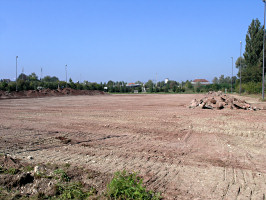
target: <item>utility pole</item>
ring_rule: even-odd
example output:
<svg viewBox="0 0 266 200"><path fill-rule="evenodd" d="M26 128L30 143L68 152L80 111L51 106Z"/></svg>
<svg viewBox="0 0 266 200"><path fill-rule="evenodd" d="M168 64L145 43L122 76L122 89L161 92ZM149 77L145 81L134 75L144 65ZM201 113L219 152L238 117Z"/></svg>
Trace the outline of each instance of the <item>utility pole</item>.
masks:
<svg viewBox="0 0 266 200"><path fill-rule="evenodd" d="M67 87L67 63L65 66L66 78L66 89Z"/></svg>
<svg viewBox="0 0 266 200"><path fill-rule="evenodd" d="M158 86L157 77L157 71L156 74L156 88Z"/></svg>
<svg viewBox="0 0 266 200"><path fill-rule="evenodd" d="M41 70L41 75L40 80L42 80L42 67Z"/></svg>
<svg viewBox="0 0 266 200"><path fill-rule="evenodd" d="M16 91L18 91L17 77L17 62L18 56L16 56Z"/></svg>
<svg viewBox="0 0 266 200"><path fill-rule="evenodd" d="M264 92L265 82L264 84L265 80L265 76L264 78L265 70L264 72L265 68L265 54L264 56L265 52L265 15L266 3L265 5L266 1L266 0L263 0L264 4L264 27L263 31L264 29L263 40L263 64L262 69L263 67L262 78L262 100L264 100Z"/></svg>
<svg viewBox="0 0 266 200"><path fill-rule="evenodd" d="M233 90L233 57L231 57L232 61L232 69L231 82L231 94Z"/></svg>
<svg viewBox="0 0 266 200"><path fill-rule="evenodd" d="M241 59L242 59L241 55L242 45L242 41L240 41L240 83L239 92L241 96L241 89L242 91L241 84Z"/></svg>

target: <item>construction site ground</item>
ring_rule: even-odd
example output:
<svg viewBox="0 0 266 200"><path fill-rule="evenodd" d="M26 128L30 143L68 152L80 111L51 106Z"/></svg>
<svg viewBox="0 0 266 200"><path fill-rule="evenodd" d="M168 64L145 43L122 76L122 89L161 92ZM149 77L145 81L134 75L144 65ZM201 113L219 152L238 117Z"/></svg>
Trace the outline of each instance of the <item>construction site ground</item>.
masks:
<svg viewBox="0 0 266 200"><path fill-rule="evenodd" d="M188 106L192 99L202 98L202 94L133 94L127 95L66 96L58 97L15 99L0 100L0 152L33 163L52 163L63 164L67 163L97 172L107 177L117 171L124 170L138 172L144 179L144 184L150 189L160 192L165 199L266 199L266 110L253 111L249 110L229 110L189 109ZM106 180L94 177L86 180L100 191L105 188Z"/></svg>

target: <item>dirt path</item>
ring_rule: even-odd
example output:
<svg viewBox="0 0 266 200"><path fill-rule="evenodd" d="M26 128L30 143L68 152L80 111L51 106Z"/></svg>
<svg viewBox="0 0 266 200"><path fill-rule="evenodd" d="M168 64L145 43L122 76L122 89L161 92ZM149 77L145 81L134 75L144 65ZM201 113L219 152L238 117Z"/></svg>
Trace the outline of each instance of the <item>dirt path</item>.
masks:
<svg viewBox="0 0 266 200"><path fill-rule="evenodd" d="M32 156L31 162L58 163L69 163L108 174L125 169L139 172L143 177L148 188L161 191L165 199L265 199L266 183L266 111L224 110L213 110L191 109L187 107L193 98L200 98L200 95L190 95L178 94L176 95L119 95L97 96L56 97L37 99L13 99L0 101L0 152L4 152L23 159ZM100 179L88 180L98 188L104 188Z"/></svg>

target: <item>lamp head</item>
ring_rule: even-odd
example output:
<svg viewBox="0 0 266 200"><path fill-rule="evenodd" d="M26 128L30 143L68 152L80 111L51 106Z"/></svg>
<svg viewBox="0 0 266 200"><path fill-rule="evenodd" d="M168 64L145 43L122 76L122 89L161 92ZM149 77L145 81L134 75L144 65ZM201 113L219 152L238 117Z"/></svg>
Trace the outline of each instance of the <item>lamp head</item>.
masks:
<svg viewBox="0 0 266 200"><path fill-rule="evenodd" d="M266 0L261 0L265 3L266 1Z"/></svg>

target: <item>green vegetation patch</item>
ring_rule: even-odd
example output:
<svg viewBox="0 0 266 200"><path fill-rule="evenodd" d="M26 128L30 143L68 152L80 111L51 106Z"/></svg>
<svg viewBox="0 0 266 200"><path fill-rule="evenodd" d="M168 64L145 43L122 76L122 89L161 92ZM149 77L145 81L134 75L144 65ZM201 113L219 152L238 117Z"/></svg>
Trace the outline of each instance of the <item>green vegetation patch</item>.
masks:
<svg viewBox="0 0 266 200"><path fill-rule="evenodd" d="M89 190L91 191L86 191L83 189L83 185L80 183L61 183L56 185L56 199L64 200L71 199L85 199L96 193L96 190L94 189Z"/></svg>
<svg viewBox="0 0 266 200"><path fill-rule="evenodd" d="M161 199L161 197L159 193L154 193L156 192L146 190L146 189L143 185L143 180L135 173L129 173L124 170L124 171L120 172L116 172L113 179L111 181L107 186L107 189L106 194L108 198L113 199L139 199L154 200Z"/></svg>
<svg viewBox="0 0 266 200"><path fill-rule="evenodd" d="M18 173L20 171L18 169L10 167L11 168L7 168L7 169L0 166L0 175L1 173L14 175Z"/></svg>
<svg viewBox="0 0 266 200"><path fill-rule="evenodd" d="M65 171L61 169L58 169L54 171L54 175L55 174L60 176L56 178L60 178L61 181L66 182L70 182L70 178Z"/></svg>

